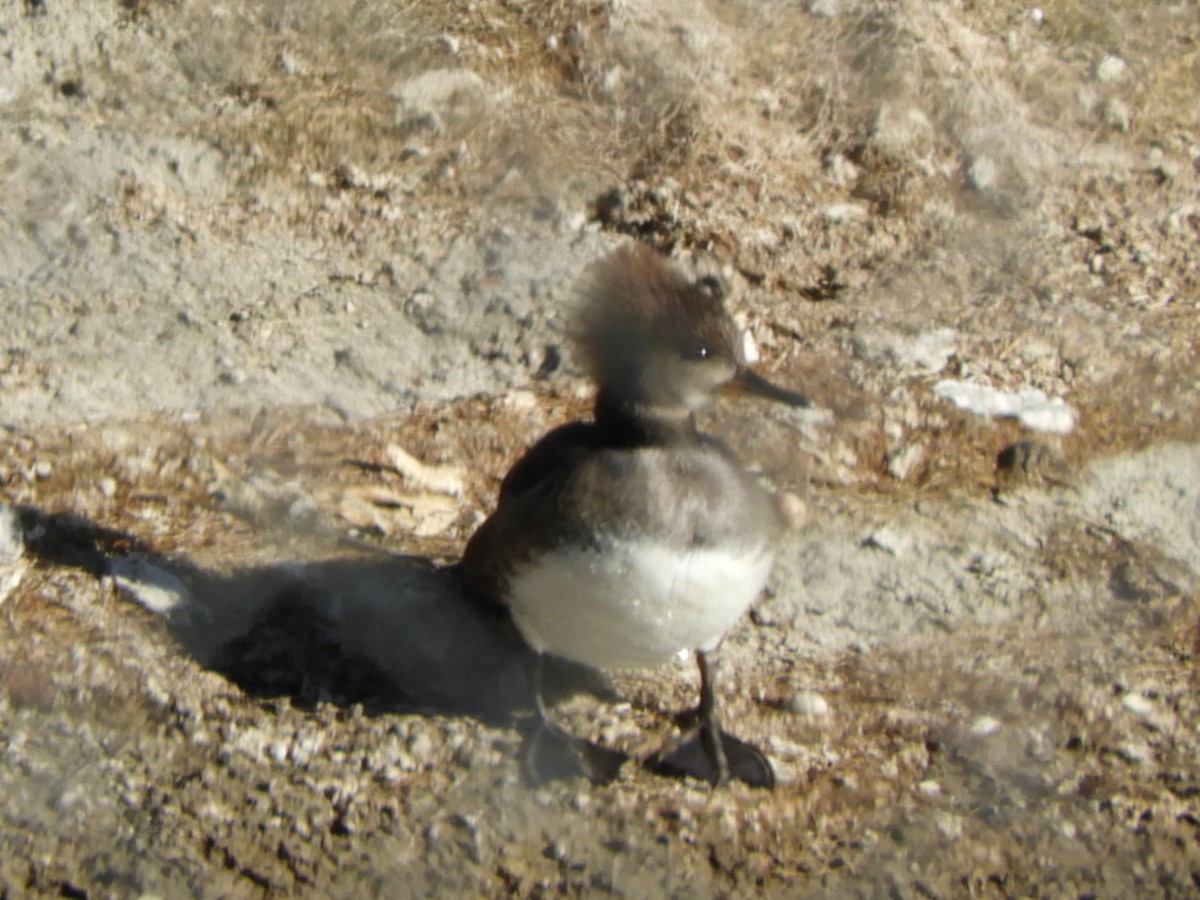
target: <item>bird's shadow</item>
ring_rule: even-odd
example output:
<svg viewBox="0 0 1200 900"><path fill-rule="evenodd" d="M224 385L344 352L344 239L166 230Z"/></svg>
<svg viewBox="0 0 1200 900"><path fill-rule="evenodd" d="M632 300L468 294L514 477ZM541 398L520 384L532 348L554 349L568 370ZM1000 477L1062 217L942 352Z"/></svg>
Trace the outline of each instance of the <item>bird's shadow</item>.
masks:
<svg viewBox="0 0 1200 900"><path fill-rule="evenodd" d="M310 562L280 562L227 573L206 569L185 558L160 555L133 536L71 514L49 514L28 506L17 509L28 555L43 564L81 569L98 577L111 576L124 593L162 617L178 642L199 664L226 677L254 699L284 699L303 709L324 702L344 706L360 704L367 713L403 712L470 716L492 724L506 724L534 708L532 653L503 613L469 596L456 566L439 566L422 557L339 558ZM582 691L605 695L610 691L600 675L565 662L552 662L544 685L552 698Z"/></svg>

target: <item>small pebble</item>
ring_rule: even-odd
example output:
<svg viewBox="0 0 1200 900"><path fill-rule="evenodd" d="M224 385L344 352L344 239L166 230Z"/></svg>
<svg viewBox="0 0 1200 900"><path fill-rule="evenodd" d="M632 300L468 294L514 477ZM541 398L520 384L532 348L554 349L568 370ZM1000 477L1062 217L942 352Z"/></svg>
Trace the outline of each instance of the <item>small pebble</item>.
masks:
<svg viewBox="0 0 1200 900"><path fill-rule="evenodd" d="M925 449L921 444L911 443L888 452L886 459L888 474L897 480L902 481L906 479L923 460L925 456Z"/></svg>
<svg viewBox="0 0 1200 900"><path fill-rule="evenodd" d="M995 733L1000 729L1001 723L993 717L988 715L984 715L977 718L971 725L970 732L973 736L980 737L985 737Z"/></svg>
<svg viewBox="0 0 1200 900"><path fill-rule="evenodd" d="M864 220L868 218L868 210L864 205L857 203L836 203L826 207L823 211L825 218L832 223L842 223L854 220Z"/></svg>
<svg viewBox="0 0 1200 900"><path fill-rule="evenodd" d="M1112 83L1122 79L1128 67L1126 62L1118 56L1109 54L1103 57L1096 66L1095 74L1097 80L1103 83Z"/></svg>
<svg viewBox="0 0 1200 900"><path fill-rule="evenodd" d="M981 155L974 158L970 163L967 170L968 182L973 189L983 191L994 185L997 175L997 168L995 163L989 156Z"/></svg>
<svg viewBox="0 0 1200 900"><path fill-rule="evenodd" d="M816 718L828 716L830 709L828 702L819 692L802 690L795 693L788 704L790 710L798 714Z"/></svg>
<svg viewBox="0 0 1200 900"><path fill-rule="evenodd" d="M743 355L748 363L754 363L759 361L761 357L757 344L753 336L748 329L742 331Z"/></svg>
<svg viewBox="0 0 1200 900"><path fill-rule="evenodd" d="M1128 710L1139 716L1147 716L1153 713L1154 707L1152 701L1140 694L1135 692L1127 692L1121 699L1122 705Z"/></svg>
<svg viewBox="0 0 1200 900"><path fill-rule="evenodd" d="M898 558L905 557L914 544L914 539L911 533L891 524L885 524L862 541L862 546L876 549Z"/></svg>

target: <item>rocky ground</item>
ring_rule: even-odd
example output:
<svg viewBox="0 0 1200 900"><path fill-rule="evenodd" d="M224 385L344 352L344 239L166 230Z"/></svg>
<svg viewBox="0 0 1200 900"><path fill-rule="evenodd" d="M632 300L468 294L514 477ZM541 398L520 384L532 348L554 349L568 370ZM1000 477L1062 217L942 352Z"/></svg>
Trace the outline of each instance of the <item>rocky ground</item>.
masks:
<svg viewBox="0 0 1200 900"><path fill-rule="evenodd" d="M1190 2L814 2L333 4L323 0L24 0L0 15L0 897L545 895L1186 896L1200 895L1200 446L1199 442L1200 5ZM820 408L801 417L757 406L718 406L706 420L784 495L796 519L765 597L727 642L724 686L730 728L768 749L781 783L771 792L664 781L630 764L612 785L524 786L517 761L528 694L521 646L460 598L452 563L517 453L550 426L587 413L588 395L563 332L578 275L590 262L624 240L643 240L729 285L772 379L808 391ZM689 665L604 682L564 671L557 714L575 730L642 758L672 736L695 688Z"/></svg>

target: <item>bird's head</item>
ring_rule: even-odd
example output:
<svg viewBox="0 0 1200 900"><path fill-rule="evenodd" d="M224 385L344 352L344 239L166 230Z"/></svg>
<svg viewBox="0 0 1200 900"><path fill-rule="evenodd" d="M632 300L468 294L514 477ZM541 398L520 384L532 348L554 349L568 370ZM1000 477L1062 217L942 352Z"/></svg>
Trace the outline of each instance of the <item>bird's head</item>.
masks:
<svg viewBox="0 0 1200 900"><path fill-rule="evenodd" d="M775 386L749 368L746 336L725 307L725 292L717 278L705 277L691 281L664 257L642 244L623 247L594 266L585 287L576 330L582 363L605 393L632 407L666 416L692 415L720 391L751 394L796 406L811 405L805 396Z"/></svg>

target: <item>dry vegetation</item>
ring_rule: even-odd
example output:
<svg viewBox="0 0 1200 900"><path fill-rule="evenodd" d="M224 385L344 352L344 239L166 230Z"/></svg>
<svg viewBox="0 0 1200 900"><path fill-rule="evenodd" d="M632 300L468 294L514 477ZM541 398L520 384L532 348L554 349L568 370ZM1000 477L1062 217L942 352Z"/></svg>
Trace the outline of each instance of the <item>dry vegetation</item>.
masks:
<svg viewBox="0 0 1200 900"><path fill-rule="evenodd" d="M799 384L834 415L834 427L798 436L753 410L717 410L712 420L780 486L804 498L813 529L878 520L925 503L973 504L1028 478L1053 492L1095 460L1200 435L1200 18L1197 3L1046 0L1039 22L1025 3L843 0L828 18L797 2L397 2L117 0L109 50L48 74L58 97L5 102L5 122L83 121L88 127L189 138L215 148L231 176L227 193L186 197L132 176L110 214L131 230L171 223L199 244L291 232L349 250L385 293L401 279L378 260L405 255L430 272L444 243L528 217L572 241L589 228L633 236L727 276L775 378ZM605 789L571 785L530 792L516 778L514 729L429 711L397 713L363 659L339 653L317 626L223 665L224 678L181 650L172 628L127 602L103 572L106 559L137 554L207 580L331 557L364 563L402 553L450 561L483 513L513 455L549 426L584 413L588 402L569 365L523 393L420 404L363 422L315 422L304 408L183 416L130 409L131 421L10 429L0 449L0 496L41 529L0 612L0 835L0 900L22 896L518 894L925 896L1188 896L1200 891L1197 577L1154 545L1090 526L1063 528L1037 547L1051 582L1097 584L1096 609L1072 628L1045 612L875 651L805 658L765 618L732 643L761 652L755 666L731 676L731 718L770 747L785 782L771 797L661 783L640 771ZM1028 431L953 410L930 389L946 376L1064 395L1081 415L1077 430L997 474L996 458ZM561 713L578 728L642 753L672 727L663 711L686 705L687 683L647 674L617 682L624 706L577 697ZM466 471L450 515L389 463L389 447ZM311 684L268 700L248 672L274 652L321 660ZM954 329L954 351L937 372L901 358L906 341L940 328ZM14 352L0 358L0 386L51 379L53 364ZM795 711L801 688L831 698L827 718ZM898 478L891 460L912 445L919 461Z"/></svg>
<svg viewBox="0 0 1200 900"><path fill-rule="evenodd" d="M844 334L876 321L910 334L935 322L965 335L953 365L963 372L1069 394L1084 415L1064 450L1075 459L1142 446L1152 438L1194 438L1197 386L1195 98L1199 48L1189 4L1046 3L1040 23L1023 6L972 3L968 16L939 4L849 3L829 19L810 15L801 3L737 6L541 3L374 4L367 8L305 3L185 7L189 36L176 47L182 70L210 113L180 125L216 144L243 173L238 214L214 213L213 225L288 222L334 241L407 243L464 228L464 209L510 210L573 224L580 216L675 252L712 256L750 286L750 320L775 365L843 415L862 402L874 404L892 373L847 371ZM993 460L999 438L970 447L971 427L952 418L950 429L935 428L926 467L973 461L951 480L978 480L978 459ZM887 444L875 422L860 442L865 474L882 474ZM1034 358L1026 346L1034 334L1052 345L1049 359ZM156 7L146 6L135 22L152 33ZM1120 67L1097 76L1109 57ZM917 387L916 403L936 407Z"/></svg>

